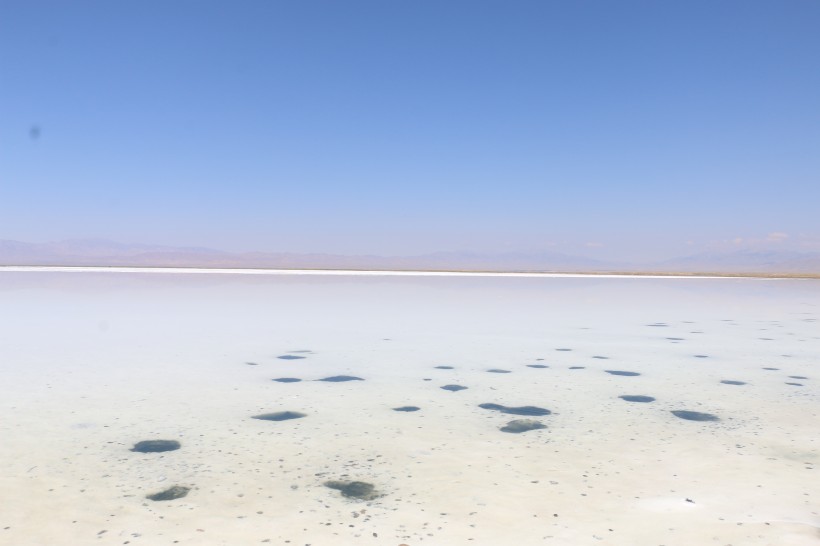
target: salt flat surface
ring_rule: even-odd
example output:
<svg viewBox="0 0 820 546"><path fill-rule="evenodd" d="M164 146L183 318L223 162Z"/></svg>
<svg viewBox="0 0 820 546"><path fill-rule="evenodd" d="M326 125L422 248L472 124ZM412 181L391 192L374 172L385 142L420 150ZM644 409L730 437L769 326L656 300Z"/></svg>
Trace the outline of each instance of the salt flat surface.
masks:
<svg viewBox="0 0 820 546"><path fill-rule="evenodd" d="M0 279L0 544L339 544L410 545L427 544L804 545L820 543L819 421L820 411L820 282L805 280L326 276L322 275L223 275L72 272L5 272ZM332 481L363 481L374 485L376 498L356 501L323 484ZM137 441L178 440L180 449L159 453L132 452ZM478 407L488 403L511 407L532 406L550 410L549 415L521 416ZM533 419L547 427L514 435L499 430L516 419ZM191 488L184 498L157 502L145 498L174 486ZM671 411L693 411L717 416L717 421L684 421ZM251 417L288 410L306 416L274 422ZM652 402L625 402L623 395L649 396ZM364 380L316 381L343 375ZM439 388L448 384L468 387L454 392ZM415 405L417 412L392 410Z"/></svg>
<svg viewBox="0 0 820 546"><path fill-rule="evenodd" d="M401 270L344 270L322 269L281 269L259 268L205 268L183 267L146 267L106 266L0 266L0 272L38 272L53 273L58 272L81 273L122 273L163 274L252 275L299 276L303 275L316 276L366 276L389 277L421 276L430 277L510 277L533 278L583 278L593 276L600 278L662 278L669 279L682 278L705 279L728 278L725 276L659 275L634 275L618 273L607 274L603 273L560 273L526 272L466 271L423 271Z"/></svg>

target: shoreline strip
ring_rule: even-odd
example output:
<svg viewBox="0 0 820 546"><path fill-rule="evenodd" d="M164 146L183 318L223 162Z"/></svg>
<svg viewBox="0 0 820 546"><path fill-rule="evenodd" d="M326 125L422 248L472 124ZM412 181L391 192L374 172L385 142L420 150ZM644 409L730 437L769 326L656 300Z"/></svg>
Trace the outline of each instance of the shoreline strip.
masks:
<svg viewBox="0 0 820 546"><path fill-rule="evenodd" d="M816 275L773 275L701 273L684 274L676 273L645 273L549 272L459 271L387 270L298 269L230 268L155 267L113 266L0 266L0 272L53 272L70 273L89 272L104 273L201 274L248 275L295 275L318 276L420 276L443 277L505 277L528 278L619 278L672 279L738 279L761 280L818 280Z"/></svg>

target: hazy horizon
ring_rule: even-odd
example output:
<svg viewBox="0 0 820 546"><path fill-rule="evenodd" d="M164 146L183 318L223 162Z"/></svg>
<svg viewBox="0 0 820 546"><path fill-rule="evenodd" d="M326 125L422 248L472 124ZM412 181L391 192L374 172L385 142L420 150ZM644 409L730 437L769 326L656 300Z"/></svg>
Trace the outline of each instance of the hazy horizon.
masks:
<svg viewBox="0 0 820 546"><path fill-rule="evenodd" d="M0 242L21 243L27 245L90 245L99 244L117 247L148 247L163 248L170 251L191 250L222 252L240 255L251 253L282 254L320 254L344 256L375 256L387 258L444 254L509 255L517 254L524 255L561 255L607 262L630 264L649 264L701 255L733 255L739 253L759 253L816 255L820 249L809 243L786 242L786 234L775 233L760 239L737 239L730 241L715 241L702 246L688 245L676 253L659 253L650 257L627 259L617 254L611 257L604 253L594 251L599 249L592 244L577 248L555 245L538 248L522 248L514 249L504 248L477 250L466 248L436 248L432 246L430 250L415 252L400 252L395 249L390 252L335 252L315 251L308 249L298 250L244 247L240 249L219 247L204 245L174 245L152 241L122 241L104 237L46 240L17 240L0 238Z"/></svg>
<svg viewBox="0 0 820 546"><path fill-rule="evenodd" d="M176 247L156 245L126 244L102 239L58 241L40 244L0 239L0 266L139 267L221 269L310 269L329 270L512 272L516 271L570 273L633 272L643 274L660 273L768 275L820 275L820 252L804 253L776 250L751 249L702 253L649 262L604 260L556 252L515 252L481 253L450 251L411 255L346 255L342 254L270 252L258 251L239 253L203 247Z"/></svg>

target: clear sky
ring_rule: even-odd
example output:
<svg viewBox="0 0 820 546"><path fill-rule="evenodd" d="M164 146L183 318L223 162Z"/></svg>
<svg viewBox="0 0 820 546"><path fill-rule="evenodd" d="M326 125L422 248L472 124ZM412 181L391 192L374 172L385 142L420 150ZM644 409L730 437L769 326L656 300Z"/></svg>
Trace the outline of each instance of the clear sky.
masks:
<svg viewBox="0 0 820 546"><path fill-rule="evenodd" d="M646 259L670 257L735 243L820 251L820 3L814 0L558 1L335 0L249 1L77 1L1 0L0 5L0 238L36 242L83 238L241 250L400 254L445 250L504 251L552 250L605 258Z"/></svg>

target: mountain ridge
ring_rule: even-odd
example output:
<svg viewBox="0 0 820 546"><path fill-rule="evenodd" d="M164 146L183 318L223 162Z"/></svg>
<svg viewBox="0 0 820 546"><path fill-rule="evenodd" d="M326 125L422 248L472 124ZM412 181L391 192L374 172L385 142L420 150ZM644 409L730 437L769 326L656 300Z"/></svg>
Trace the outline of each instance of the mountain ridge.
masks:
<svg viewBox="0 0 820 546"><path fill-rule="evenodd" d="M767 251L744 249L731 252L708 252L648 263L606 261L554 252L509 252L489 253L444 251L405 256L347 255L319 253L267 252L230 252L202 247L177 247L160 245L120 243L103 239L82 239L42 243L30 243L0 239L0 265L69 266L209 267L232 268L423 270L597 272L634 271L644 273L654 272L779 273L820 273L820 253L804 253L789 251Z"/></svg>

